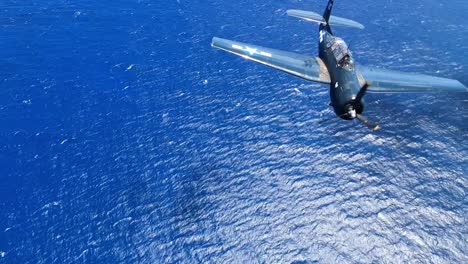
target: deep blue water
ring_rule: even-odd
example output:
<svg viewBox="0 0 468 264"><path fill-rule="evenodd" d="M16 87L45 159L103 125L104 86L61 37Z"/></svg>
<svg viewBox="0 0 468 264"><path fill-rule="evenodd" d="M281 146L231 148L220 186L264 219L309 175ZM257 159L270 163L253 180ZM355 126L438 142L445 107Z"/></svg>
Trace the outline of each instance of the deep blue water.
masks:
<svg viewBox="0 0 468 264"><path fill-rule="evenodd" d="M328 106L327 86L307 82L213 49L209 45L212 37L217 36L300 53L317 54L317 26L285 15L288 8L322 11L326 1L277 0L273 1L161 1L139 0L96 1L86 0L2 0L0 8L0 263L389 263L393 262L468 263L468 94L395 95L368 94L366 116L380 124L383 129L373 133L357 122L336 120L320 125L315 123L334 114ZM357 62L371 66L430 74L457 79L468 85L468 24L466 18L467 0L436 1L358 0L352 2L336 0L334 14L356 20L367 26L364 31L336 29L335 33L350 43Z"/></svg>

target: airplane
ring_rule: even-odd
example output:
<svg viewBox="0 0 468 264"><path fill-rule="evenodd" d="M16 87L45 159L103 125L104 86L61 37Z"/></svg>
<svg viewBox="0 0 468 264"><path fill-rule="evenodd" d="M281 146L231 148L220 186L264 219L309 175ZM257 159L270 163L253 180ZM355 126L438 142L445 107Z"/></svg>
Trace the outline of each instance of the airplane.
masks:
<svg viewBox="0 0 468 264"><path fill-rule="evenodd" d="M330 85L330 105L338 117L347 120L357 119L374 131L381 128L361 115L364 110L364 97L367 92L384 93L459 92L467 92L468 90L463 84L456 80L425 75L421 74L407 73L376 68L372 68L356 65L349 47L343 39L335 36L332 32L331 26L341 26L351 28L364 29L363 25L355 21L335 16L331 16L334 0L330 0L322 16L314 12L299 10L287 10L288 15L319 24L319 56L315 57L277 50L216 37L212 39L211 46L240 56L244 58L296 76L306 80Z"/></svg>

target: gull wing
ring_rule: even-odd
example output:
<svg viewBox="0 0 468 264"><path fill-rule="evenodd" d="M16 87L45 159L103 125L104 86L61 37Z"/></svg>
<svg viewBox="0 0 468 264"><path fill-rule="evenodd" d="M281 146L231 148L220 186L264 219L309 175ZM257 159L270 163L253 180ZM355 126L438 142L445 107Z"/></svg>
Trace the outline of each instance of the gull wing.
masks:
<svg viewBox="0 0 468 264"><path fill-rule="evenodd" d="M420 74L408 73L360 66L357 69L359 80L362 86L363 86L366 81L369 85L367 92L394 93L407 93L430 92L467 92L468 88L458 81L456 80L443 78Z"/></svg>
<svg viewBox="0 0 468 264"><path fill-rule="evenodd" d="M211 46L237 55L242 57L268 66L288 73L301 78L311 81L329 84L331 82L327 67L320 58L301 55L289 52L282 51L244 43L223 39L214 37Z"/></svg>

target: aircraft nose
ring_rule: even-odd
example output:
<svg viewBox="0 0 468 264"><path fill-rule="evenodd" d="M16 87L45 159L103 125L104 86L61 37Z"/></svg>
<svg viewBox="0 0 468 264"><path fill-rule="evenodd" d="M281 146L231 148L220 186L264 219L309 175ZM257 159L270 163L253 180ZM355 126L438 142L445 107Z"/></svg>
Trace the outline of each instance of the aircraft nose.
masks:
<svg viewBox="0 0 468 264"><path fill-rule="evenodd" d="M352 119L358 118L357 117L357 115L362 113L363 109L363 105L362 101L360 102L358 102L353 99L353 100L348 103L344 108L347 118Z"/></svg>

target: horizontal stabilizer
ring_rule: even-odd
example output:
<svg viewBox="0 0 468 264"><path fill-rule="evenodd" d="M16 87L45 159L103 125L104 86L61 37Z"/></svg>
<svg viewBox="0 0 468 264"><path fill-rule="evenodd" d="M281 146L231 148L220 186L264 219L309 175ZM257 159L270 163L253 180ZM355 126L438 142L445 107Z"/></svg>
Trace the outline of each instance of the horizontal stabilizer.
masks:
<svg viewBox="0 0 468 264"><path fill-rule="evenodd" d="M314 12L309 11L297 10L287 10L287 14L290 16L296 17L309 21L321 24L326 24L326 22L324 18L319 14ZM355 21L339 17L333 16L331 16L330 19L329 24L332 26L338 26L349 27L353 28L364 29L363 25Z"/></svg>

